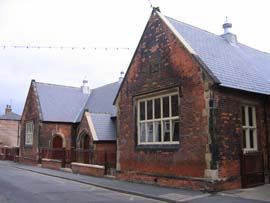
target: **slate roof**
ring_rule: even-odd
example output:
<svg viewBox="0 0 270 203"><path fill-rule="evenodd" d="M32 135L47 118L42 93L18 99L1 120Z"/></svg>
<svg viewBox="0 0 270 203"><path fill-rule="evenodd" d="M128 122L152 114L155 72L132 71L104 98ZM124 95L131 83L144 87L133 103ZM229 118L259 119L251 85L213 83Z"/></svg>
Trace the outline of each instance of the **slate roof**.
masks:
<svg viewBox="0 0 270 203"><path fill-rule="evenodd" d="M78 88L58 85L42 83L36 82L37 92L41 108L42 116L42 121L61 122L71 122L73 123L77 121L78 115L83 108L87 101L89 95L83 94L81 88Z"/></svg>
<svg viewBox="0 0 270 203"><path fill-rule="evenodd" d="M88 102L86 106L89 110L89 112L100 113L109 113L113 116L116 116L116 108L113 104L113 101L115 97L120 86L120 84L119 82L115 82L92 90L89 101Z"/></svg>
<svg viewBox="0 0 270 203"><path fill-rule="evenodd" d="M38 98L40 104L42 116L42 121L57 122L79 123L81 120L85 109L87 109L90 113L93 124L95 129L98 140L116 140L116 124L112 118L116 116L116 108L113 104L113 100L119 88L120 84L119 82L108 84L98 88L92 89L90 94L83 94L81 88L50 84L35 82Z"/></svg>
<svg viewBox="0 0 270 203"><path fill-rule="evenodd" d="M10 112L6 114L0 116L0 120L9 120L20 121L21 120L21 116L13 112Z"/></svg>
<svg viewBox="0 0 270 203"><path fill-rule="evenodd" d="M111 119L111 114L105 113L91 113L91 117L96 133L98 140L102 140L111 141L116 140L116 121Z"/></svg>
<svg viewBox="0 0 270 203"><path fill-rule="evenodd" d="M256 50L243 44L239 43L235 46L231 44L222 37L182 22L176 20L169 17L165 17L167 20L186 42L195 52L195 53L204 63L207 67L219 81L221 86L238 89L246 91L270 95L270 54Z"/></svg>

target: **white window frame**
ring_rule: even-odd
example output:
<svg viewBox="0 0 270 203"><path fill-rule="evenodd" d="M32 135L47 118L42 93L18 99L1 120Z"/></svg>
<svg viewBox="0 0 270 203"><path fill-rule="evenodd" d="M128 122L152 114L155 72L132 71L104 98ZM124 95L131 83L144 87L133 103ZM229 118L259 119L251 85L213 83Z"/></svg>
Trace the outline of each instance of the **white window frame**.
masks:
<svg viewBox="0 0 270 203"><path fill-rule="evenodd" d="M244 153L250 152L253 151L257 151L258 149L257 134L256 117L256 110L254 106L248 105L243 105L242 108L244 108L244 114L245 124L245 126L243 122L242 125L242 132L245 131L245 135L243 132L243 139L245 139L246 144L246 148L243 143L243 149ZM249 116L248 109L251 108L252 110L252 115L253 125L250 125L249 122ZM253 147L250 146L250 130L253 131ZM241 110L242 112L242 109ZM244 143L244 140L243 141Z"/></svg>
<svg viewBox="0 0 270 203"><path fill-rule="evenodd" d="M156 96L150 96L139 99L136 101L137 107L137 137L138 145L152 145L175 144L179 144L179 141L173 141L173 126L172 121L177 121L179 126L179 95L176 91L172 93L163 94ZM164 129L163 122L165 121L169 121L170 123L170 141L164 141ZM169 97L169 117L167 117L163 118L163 97ZM172 105L171 100L172 96L177 96L178 100L178 115L176 116L172 116ZM156 136L155 134L156 134L155 122L160 122L161 126L161 141L157 141L155 140ZM153 129L153 142L149 142L148 140L148 136L147 123L152 123ZM155 99L160 99L160 118L155 118L155 102L154 104ZM152 119L147 119L147 101L150 101L148 100L152 100ZM140 121L140 102L145 102L145 120ZM145 142L141 142L141 127L140 129L141 124L145 124Z"/></svg>
<svg viewBox="0 0 270 203"><path fill-rule="evenodd" d="M25 145L33 145L33 133L34 129L32 128L34 128L33 121L28 121L27 123L26 121L25 128Z"/></svg>

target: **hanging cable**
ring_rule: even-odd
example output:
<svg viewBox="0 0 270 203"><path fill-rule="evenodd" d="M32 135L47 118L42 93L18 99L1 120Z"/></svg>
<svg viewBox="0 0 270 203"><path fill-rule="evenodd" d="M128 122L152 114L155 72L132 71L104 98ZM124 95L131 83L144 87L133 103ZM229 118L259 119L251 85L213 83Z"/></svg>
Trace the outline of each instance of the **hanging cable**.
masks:
<svg viewBox="0 0 270 203"><path fill-rule="evenodd" d="M57 49L64 50L62 49L79 50L103 50L107 51L122 50L132 50L135 48L127 47L96 47L78 46L41 46L23 45L0 45L0 48L5 49L9 48L20 49Z"/></svg>

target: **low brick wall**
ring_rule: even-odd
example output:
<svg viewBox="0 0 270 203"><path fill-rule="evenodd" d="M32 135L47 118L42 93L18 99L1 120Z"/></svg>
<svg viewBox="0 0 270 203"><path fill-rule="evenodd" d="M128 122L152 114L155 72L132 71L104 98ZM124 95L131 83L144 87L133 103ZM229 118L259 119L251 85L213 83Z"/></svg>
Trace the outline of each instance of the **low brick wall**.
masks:
<svg viewBox="0 0 270 203"><path fill-rule="evenodd" d="M29 165L33 165L34 166L38 164L38 160L34 159L35 158L25 157L18 157L19 164L20 163L21 163Z"/></svg>
<svg viewBox="0 0 270 203"><path fill-rule="evenodd" d="M150 184L168 187L181 188L185 188L210 192L215 192L225 190L240 188L241 186L241 182L240 177L236 177L230 180L221 180L211 181L210 179L204 178L181 177L169 177L154 175L145 174L133 172L127 173L129 172L117 171L116 176L117 179L126 181L142 183Z"/></svg>
<svg viewBox="0 0 270 203"><path fill-rule="evenodd" d="M42 159L42 167L52 169L59 170L62 166L62 162L60 160L48 159Z"/></svg>
<svg viewBox="0 0 270 203"><path fill-rule="evenodd" d="M81 163L73 162L71 163L72 171L73 173L77 173L87 175L101 177L103 177L105 173L105 167L100 165L85 164Z"/></svg>

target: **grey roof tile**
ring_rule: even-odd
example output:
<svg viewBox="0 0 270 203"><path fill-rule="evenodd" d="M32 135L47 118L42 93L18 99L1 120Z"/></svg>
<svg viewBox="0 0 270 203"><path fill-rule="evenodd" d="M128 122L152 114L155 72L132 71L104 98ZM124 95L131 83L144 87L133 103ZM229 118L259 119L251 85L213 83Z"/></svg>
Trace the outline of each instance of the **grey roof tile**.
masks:
<svg viewBox="0 0 270 203"><path fill-rule="evenodd" d="M116 108L113 104L113 101L115 97L120 86L120 83L118 82L114 82L98 88L92 90L90 97L86 106L87 109L88 107L89 112L100 113L109 113L113 116L117 115L116 114Z"/></svg>
<svg viewBox="0 0 270 203"><path fill-rule="evenodd" d="M214 75L221 82L221 86L229 87L252 92L266 94L270 94L270 54L256 50L240 43L234 46L229 43L221 36L217 35L187 24L168 17L166 17L167 19L176 30L186 41L192 48L203 62L204 62Z"/></svg>
<svg viewBox="0 0 270 203"><path fill-rule="evenodd" d="M37 81L36 85L42 113L44 121L61 122L75 122L78 114L82 109L88 99L89 95L82 93L81 88L78 88L58 85L39 83Z"/></svg>
<svg viewBox="0 0 270 203"><path fill-rule="evenodd" d="M116 121L111 119L111 114L105 113L91 113L91 117L96 133L98 140L103 141L115 141L116 139Z"/></svg>
<svg viewBox="0 0 270 203"><path fill-rule="evenodd" d="M17 121L21 120L21 116L13 112L8 112L10 113L7 113L3 115L0 116L0 120L13 120Z"/></svg>
<svg viewBox="0 0 270 203"><path fill-rule="evenodd" d="M98 139L106 141L111 140L116 140L116 125L115 121L110 118L116 116L116 108L113 104L113 101L119 88L120 84L119 82L108 84L98 88L92 89L90 95L83 94L81 88L70 87L58 85L48 84L36 82L37 92L39 98L41 109L43 116L43 121L58 122L65 122L76 123L81 121L84 110L87 109L90 113Z"/></svg>

